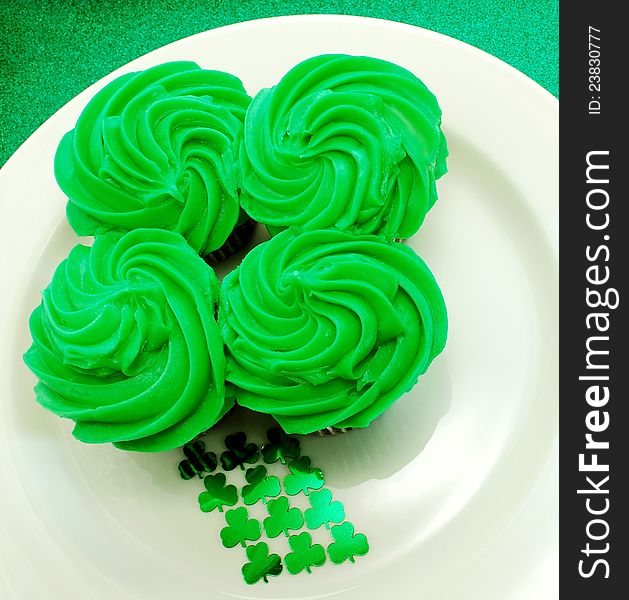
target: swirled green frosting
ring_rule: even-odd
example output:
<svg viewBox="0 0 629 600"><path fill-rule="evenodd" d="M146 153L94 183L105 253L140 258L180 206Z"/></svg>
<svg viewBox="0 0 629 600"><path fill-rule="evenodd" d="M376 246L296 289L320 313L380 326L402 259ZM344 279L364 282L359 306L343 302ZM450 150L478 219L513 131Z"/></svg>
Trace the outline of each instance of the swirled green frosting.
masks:
<svg viewBox="0 0 629 600"><path fill-rule="evenodd" d="M35 389L39 403L57 415L75 420L74 436L83 442L94 443L112 442L121 449L153 452L171 449L182 445L214 424L230 406L226 401L224 380L225 360L223 344L215 317L219 291L218 281L213 271L178 234L164 230L138 229L124 234L110 233L97 237L92 247L77 245L57 268L40 304L31 314L30 324L33 343L23 359L40 380Z"/></svg>
<svg viewBox="0 0 629 600"><path fill-rule="evenodd" d="M227 378L237 386L237 402L251 409L272 414L288 433L310 433L326 427L365 427L415 384L444 346L447 334L447 316L443 297L433 276L425 264L410 248L395 242L388 243L378 236L353 234L332 229L299 233L289 229L253 249L238 268L225 278L222 285L219 324L228 349Z"/></svg>
<svg viewBox="0 0 629 600"><path fill-rule="evenodd" d="M121 76L110 83L91 100L81 114L74 129L63 137L55 156L55 175L58 183L69 199L67 213L70 224L79 235L91 235L109 230L130 230L142 227L161 228L179 232L198 253L207 254L221 246L234 228L240 212L237 185L237 155L242 138L245 113L250 101L239 79L226 73L204 70L192 62L173 62Z"/></svg>
<svg viewBox="0 0 629 600"><path fill-rule="evenodd" d="M262 90L254 99L247 112L241 161L242 167L241 205L254 219L266 224L272 233L289 226L311 229L331 228L383 235L387 240L409 237L417 231L437 198L435 180L446 172L447 144L441 129L441 111L434 96L417 77L400 66L375 58L341 55L323 55L306 60L289 71L274 88Z"/></svg>

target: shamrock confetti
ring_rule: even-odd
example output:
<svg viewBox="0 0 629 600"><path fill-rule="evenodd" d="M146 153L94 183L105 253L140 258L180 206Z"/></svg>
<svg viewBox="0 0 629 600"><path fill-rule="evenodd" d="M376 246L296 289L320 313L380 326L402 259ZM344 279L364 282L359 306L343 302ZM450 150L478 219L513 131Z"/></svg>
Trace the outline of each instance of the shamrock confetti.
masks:
<svg viewBox="0 0 629 600"><path fill-rule="evenodd" d="M247 584L254 584L261 579L268 584L267 576L276 576L280 574L283 568L280 557L276 554L269 554L269 550L268 546L264 541L246 548L246 555L250 562L245 564L242 568L242 574Z"/></svg>
<svg viewBox="0 0 629 600"><path fill-rule="evenodd" d="M263 524L266 533L270 538L274 538L278 536L283 532L287 537L289 534L289 530L297 530L301 528L303 524L303 516L301 512L298 508L290 508L288 497L282 496L277 499L269 501L267 508L270 516L264 519Z"/></svg>
<svg viewBox="0 0 629 600"><path fill-rule="evenodd" d="M181 461L178 466L179 473L182 479L189 480L196 475L202 477L202 473L210 473L214 471L218 465L216 454L212 452L206 452L205 443L201 440L197 440L183 446L183 452L187 459Z"/></svg>
<svg viewBox="0 0 629 600"><path fill-rule="evenodd" d="M225 548L244 547L249 562L243 565L242 572L245 582L252 585L261 580L268 584L268 577L280 575L286 564L286 572L295 575L303 572L311 574L313 568L322 566L327 562L337 565L347 562L354 563L357 556L365 555L369 550L368 540L363 533L355 533L353 524L345 520L345 508L341 502L334 500L332 492L324 487L324 475L321 469L313 467L309 457L301 455L300 441L277 428L267 430L268 442L259 447L248 440L242 431L225 437L225 449L217 460L216 454L207 450L204 441L196 439L183 447L184 459L178 463L179 475L186 480L198 477L203 479L205 490L197 497L202 512L225 512L225 524L220 531L221 542ZM277 538L282 534L286 536L290 550L282 558L269 549L268 540ZM329 530L332 539L326 548L318 543L313 543L312 531L323 527ZM248 507L260 502L267 505L268 517L259 520L250 516ZM274 470L281 464L289 472L279 477L268 473L270 467L256 463L262 458L267 465L278 463ZM228 483L231 474L238 467L243 471L246 483L236 486ZM307 497L310 505L303 513L300 508L291 505L291 497L303 495ZM237 507L239 495L246 506ZM214 473L219 462L224 472ZM286 495L282 495L281 477ZM306 526L310 531L298 531ZM275 542L283 546L281 539Z"/></svg>
<svg viewBox="0 0 629 600"><path fill-rule="evenodd" d="M310 574L312 566L321 566L326 562L325 553L323 547L318 544L312 544L312 537L308 532L300 533L302 534L290 536L288 541L292 552L287 554L284 559L288 572L294 575L299 573L304 570Z"/></svg>
<svg viewBox="0 0 629 600"><path fill-rule="evenodd" d="M262 454L265 463L270 464L277 462L279 459L282 464L286 464L289 460L298 458L300 454L300 442L295 438L287 436L285 432L278 428L268 429L267 436L269 443L262 446Z"/></svg>
<svg viewBox="0 0 629 600"><path fill-rule="evenodd" d="M332 502L332 492L326 488L319 491L311 493L309 497L309 501L312 507L304 512L305 521L309 529L316 529L323 525L328 529L330 528L329 523L342 523L345 517L345 511L342 503L338 501Z"/></svg>
<svg viewBox="0 0 629 600"><path fill-rule="evenodd" d="M217 508L219 512L223 512L223 506L234 506L237 502L238 496L236 487L233 485L226 485L226 477L222 472L215 475L209 475L204 478L204 484L207 491L201 493L198 497L200 508L203 512L210 512Z"/></svg>
<svg viewBox="0 0 629 600"><path fill-rule="evenodd" d="M246 471L245 477L249 485L245 485L241 492L243 500L246 505L252 505L259 501L266 503L268 497L275 497L279 495L281 490L279 479L274 476L267 476L267 470L265 466L260 465Z"/></svg>
<svg viewBox="0 0 629 600"><path fill-rule="evenodd" d="M302 492L306 495L310 494L310 490L316 490L321 488L324 484L324 476L322 471L317 468L311 468L311 461L309 457L303 456L288 463L288 467L292 474L286 476L284 480L284 486L285 490L288 495L296 495Z"/></svg>
<svg viewBox="0 0 629 600"><path fill-rule="evenodd" d="M241 432L232 435L228 435L225 439L225 445L228 450L222 453L220 457L221 464L224 470L230 471L238 467L244 470L246 464L253 464L259 459L259 451L257 446L252 443L247 443L246 433Z"/></svg>
<svg viewBox="0 0 629 600"><path fill-rule="evenodd" d="M239 544L245 547L247 541L257 541L261 536L261 530L259 522L255 519L249 519L247 510L244 506L239 508L230 510L225 513L225 518L228 525L221 530L220 535L223 545L229 549Z"/></svg>
<svg viewBox="0 0 629 600"><path fill-rule="evenodd" d="M340 525L333 526L331 530L331 534L335 542L331 543L327 549L329 557L334 564L340 564L347 560L355 562L354 556L359 555L365 555L369 549L368 542L366 537L363 533L354 534L354 526L350 522L346 522Z"/></svg>

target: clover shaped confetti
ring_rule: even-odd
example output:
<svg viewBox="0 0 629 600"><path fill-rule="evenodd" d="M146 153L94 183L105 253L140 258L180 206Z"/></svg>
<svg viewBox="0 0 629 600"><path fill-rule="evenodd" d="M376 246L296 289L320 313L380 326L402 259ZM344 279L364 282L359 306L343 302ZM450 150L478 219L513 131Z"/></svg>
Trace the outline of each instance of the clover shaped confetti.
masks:
<svg viewBox="0 0 629 600"><path fill-rule="evenodd" d="M228 525L221 530L220 535L223 545L229 549L239 544L246 548L246 541L257 541L261 536L261 532L260 523L255 519L249 519L246 507L238 507L240 508L230 510L225 513L225 518Z"/></svg>
<svg viewBox="0 0 629 600"><path fill-rule="evenodd" d="M280 482L278 478L274 476L267 476L267 468L259 464L259 466L247 470L245 476L248 484L243 487L241 493L243 500L246 505L252 505L259 501L266 503L268 497L275 497L279 495L281 490Z"/></svg>
<svg viewBox="0 0 629 600"><path fill-rule="evenodd" d="M277 428L267 430L268 442L259 447L248 440L244 431L225 436L225 448L218 460L216 454L207 450L204 441L196 440L183 446L184 459L178 463L178 471L182 479L202 478L206 490L198 495L199 508L204 512L218 511L222 513L225 507L234 507L238 502L239 494L247 507L260 502L267 505L268 517L259 520L250 516L247 508L242 506L225 511L225 525L220 531L221 542L225 548L244 547L248 562L242 566L242 574L247 584L252 584L280 574L286 565L286 572L295 575L303 572L311 574L313 568L323 566L328 559L331 564L338 565L348 561L354 564L356 556L366 555L370 547L364 533L355 533L353 524L345 520L345 508L341 502L334 500L331 490L324 488L324 475L321 469L313 467L309 457L301 455L300 441ZM264 534L271 540L282 534L287 537L290 550L282 558L270 550L267 543L260 540ZM262 458L267 465L278 463L285 465L289 472L283 478L285 495L281 495L282 486L277 476L269 475L267 466L257 463ZM311 531L323 527L329 530L332 541L326 547L313 542ZM228 482L229 472L239 468L243 471L246 482L240 489ZM310 505L304 512L290 504L290 497L302 494L306 496ZM224 472L214 473L219 462ZM310 531L298 532L305 525Z"/></svg>
<svg viewBox="0 0 629 600"><path fill-rule="evenodd" d="M326 559L323 547L319 544L312 544L312 537L307 531L297 535L290 536L288 542L292 551L285 556L284 561L287 568L288 572L294 575L299 573L304 570L310 574L312 566L322 566Z"/></svg>
<svg viewBox="0 0 629 600"><path fill-rule="evenodd" d="M355 556L367 554L369 547L367 539L365 535L361 533L355 534L353 524L346 522L340 525L332 526L331 531L332 538L336 541L328 546L327 550L331 561L335 564L340 564L347 560L351 562L355 562Z"/></svg>
<svg viewBox="0 0 629 600"><path fill-rule="evenodd" d="M308 528L313 530L318 528L323 524L328 530L330 527L330 523L342 523L345 518L345 511L342 503L338 501L332 501L332 493L328 488L310 493L309 500L312 508L306 510L304 513L305 520Z"/></svg>
<svg viewBox="0 0 629 600"><path fill-rule="evenodd" d="M296 507L290 508L288 497L282 496L277 499L269 501L267 507L270 516L264 519L263 524L265 531L269 538L274 538L283 533L288 536L290 530L297 530L301 528L303 524L303 516L300 510Z"/></svg>
<svg viewBox="0 0 629 600"><path fill-rule="evenodd" d="M201 477L203 473L210 473L214 471L218 464L215 452L206 452L206 448L205 443L201 440L197 440L184 445L183 450L186 459L181 461L178 466L179 473L182 479L187 480L192 479L195 475Z"/></svg>
<svg viewBox="0 0 629 600"><path fill-rule="evenodd" d="M226 471L230 471L238 467L244 470L246 464L254 464L259 459L259 449L254 443L247 443L246 433L240 432L232 435L228 435L225 439L225 445L227 450L222 453L220 457L222 468Z"/></svg>
<svg viewBox="0 0 629 600"><path fill-rule="evenodd" d="M310 491L320 489L324 484L324 475L320 468L311 468L311 460L306 455L288 462L288 467L292 474L286 476L284 480L284 487L287 494L292 496L303 492L305 495L309 495Z"/></svg>
<svg viewBox="0 0 629 600"><path fill-rule="evenodd" d="M238 497L237 488L233 485L226 485L226 477L222 472L214 475L209 475L204 478L204 483L206 491L199 494L198 498L200 509L204 512L210 512L217 508L219 512L223 512L223 506L233 506L237 503Z"/></svg>
<svg viewBox="0 0 629 600"><path fill-rule="evenodd" d="M246 550L247 559L251 562L245 564L242 568L242 573L246 583L250 584L254 584L262 579L266 584L268 581L267 576L277 576L282 572L283 566L280 557L276 554L269 554L269 550L268 546L265 542L261 542L255 545L248 546Z"/></svg>
<svg viewBox="0 0 629 600"><path fill-rule="evenodd" d="M289 460L298 458L300 454L300 441L293 437L290 437L279 428L268 429L267 436L269 443L263 445L261 450L263 457L265 463L270 464L277 462L279 460L282 464L286 464Z"/></svg>

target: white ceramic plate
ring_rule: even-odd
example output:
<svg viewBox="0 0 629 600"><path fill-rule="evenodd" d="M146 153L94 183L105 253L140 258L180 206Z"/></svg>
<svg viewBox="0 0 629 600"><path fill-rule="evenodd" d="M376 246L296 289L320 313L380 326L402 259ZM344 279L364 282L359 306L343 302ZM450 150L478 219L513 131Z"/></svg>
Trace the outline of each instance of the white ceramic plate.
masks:
<svg viewBox="0 0 629 600"><path fill-rule="evenodd" d="M447 600L556 598L557 542L558 102L532 81L492 56L444 36L402 24L354 17L302 16L248 22L192 36L143 56L89 88L48 120L11 158L0 173L1 343L0 375L1 562L3 598L306 598L379 599L384 597ZM120 453L111 447L81 445L70 436L71 424L53 417L34 403L33 379L20 360L29 343L27 320L55 267L77 241L64 219L65 199L53 179L53 154L63 133L72 128L81 109L99 88L119 74L171 60L186 59L239 75L250 94L276 82L285 71L305 57L330 52L365 54L391 60L418 74L439 97L451 153L448 175L439 181L439 200L422 229L409 243L426 259L443 289L450 315L449 345L413 392L402 399L369 429L334 438L309 438L303 441L306 452L325 470L328 485L345 504L348 516L369 538L371 551L354 564L326 565L310 576L282 574L267 585L246 586L239 572L245 558L242 549L224 550L218 536L223 517L199 512L196 499L201 481L182 482L176 472L179 452L152 456Z"/></svg>

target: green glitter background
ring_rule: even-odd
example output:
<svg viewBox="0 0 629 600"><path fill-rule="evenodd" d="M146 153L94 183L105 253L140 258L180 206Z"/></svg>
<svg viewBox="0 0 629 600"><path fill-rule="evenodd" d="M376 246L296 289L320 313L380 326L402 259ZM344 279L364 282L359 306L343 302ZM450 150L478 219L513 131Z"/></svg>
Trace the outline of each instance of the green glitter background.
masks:
<svg viewBox="0 0 629 600"><path fill-rule="evenodd" d="M237 22L279 15L317 13L362 15L404 22L440 32L476 46L509 63L532 78L552 93L558 96L558 0L336 0L332 1L302 0L287 1L277 0L0 0L0 166L40 124L81 91L113 70L154 49L191 34Z"/></svg>

